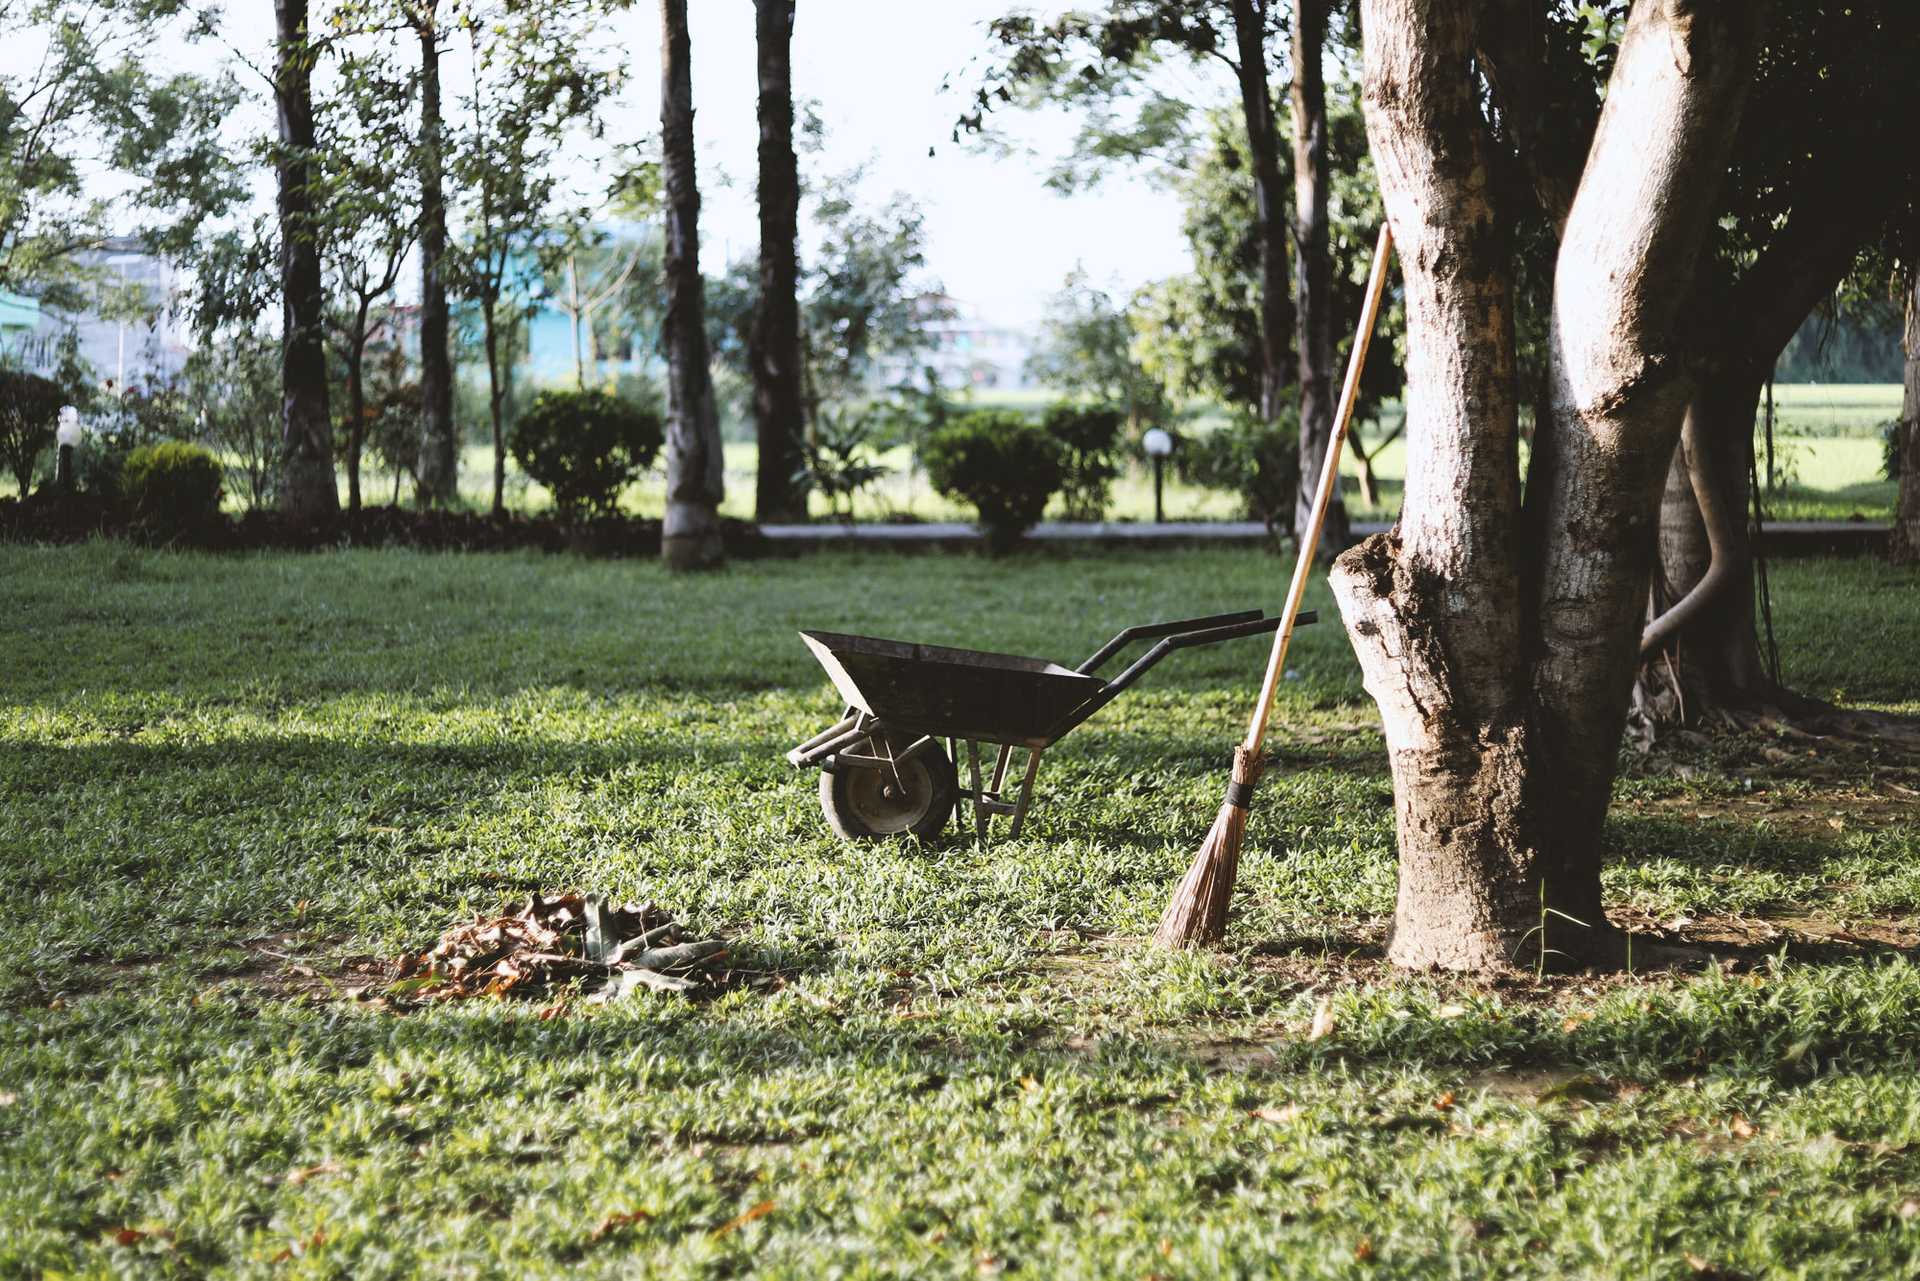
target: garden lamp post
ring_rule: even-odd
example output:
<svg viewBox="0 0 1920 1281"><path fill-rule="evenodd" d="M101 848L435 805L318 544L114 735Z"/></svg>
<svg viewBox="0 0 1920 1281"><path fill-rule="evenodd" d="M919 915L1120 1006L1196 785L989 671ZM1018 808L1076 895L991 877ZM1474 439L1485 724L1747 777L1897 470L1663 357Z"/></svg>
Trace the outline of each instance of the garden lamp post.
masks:
<svg viewBox="0 0 1920 1281"><path fill-rule="evenodd" d="M59 492L71 494L74 483L74 449L82 437L78 409L72 406L64 406L59 410L56 436L57 448L55 483Z"/></svg>
<svg viewBox="0 0 1920 1281"><path fill-rule="evenodd" d="M1157 427L1147 430L1142 439L1143 447L1152 460L1154 475L1154 485L1155 523L1164 523L1163 498L1164 465L1173 448L1173 438L1166 430Z"/></svg>

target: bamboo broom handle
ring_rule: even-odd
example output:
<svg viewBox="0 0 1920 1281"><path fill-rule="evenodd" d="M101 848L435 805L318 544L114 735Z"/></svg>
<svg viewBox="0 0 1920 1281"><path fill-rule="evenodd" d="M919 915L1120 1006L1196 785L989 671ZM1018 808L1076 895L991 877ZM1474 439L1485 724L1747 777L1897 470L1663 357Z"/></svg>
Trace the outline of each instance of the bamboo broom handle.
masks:
<svg viewBox="0 0 1920 1281"><path fill-rule="evenodd" d="M1340 456L1358 396L1360 380L1385 287L1392 244L1390 227L1382 223L1361 315L1355 335L1334 427L1328 444L1305 537L1301 543L1284 610L1244 746L1256 759L1262 747L1275 694L1317 549L1326 513L1336 486Z"/></svg>

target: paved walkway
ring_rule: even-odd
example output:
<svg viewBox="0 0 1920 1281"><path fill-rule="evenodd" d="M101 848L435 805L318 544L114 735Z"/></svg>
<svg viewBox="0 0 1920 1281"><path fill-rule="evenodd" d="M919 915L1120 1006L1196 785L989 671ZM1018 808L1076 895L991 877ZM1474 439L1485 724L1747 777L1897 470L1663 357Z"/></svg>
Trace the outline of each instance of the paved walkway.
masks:
<svg viewBox="0 0 1920 1281"><path fill-rule="evenodd" d="M1081 523L1043 522L1028 532L1028 540L1043 543L1082 542L1119 546L1257 544L1267 541L1266 527L1257 522L1173 521L1164 523L1126 522ZM838 546L969 546L982 541L976 527L962 522L892 523L762 525L761 534L769 541L796 548ZM1775 554L1809 554L1828 551L1863 551L1875 549L1888 535L1891 526L1873 521L1779 522L1766 526L1766 549ZM1355 522L1351 527L1356 538L1387 530L1385 522Z"/></svg>

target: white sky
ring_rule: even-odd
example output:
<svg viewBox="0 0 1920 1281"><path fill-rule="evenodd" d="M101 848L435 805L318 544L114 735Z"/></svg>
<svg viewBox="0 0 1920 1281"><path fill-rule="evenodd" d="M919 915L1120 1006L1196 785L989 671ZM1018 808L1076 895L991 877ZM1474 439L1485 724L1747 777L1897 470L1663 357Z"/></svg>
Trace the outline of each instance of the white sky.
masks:
<svg viewBox="0 0 1920 1281"><path fill-rule="evenodd" d="M1095 283L1124 293L1145 282L1190 268L1174 197L1135 176L1117 175L1093 191L1065 198L1044 188L1045 158L1061 154L1072 135L1072 121L1059 114L1005 113L995 119L1008 134L1040 153L1033 160L992 158L951 144L951 128L975 80L968 63L988 52L985 22L1013 8L1016 0L798 0L793 52L795 97L814 101L827 127L827 147L817 163L831 173L867 163L866 196L876 204L896 190L913 194L926 216L928 275L998 324L1030 324L1070 270L1082 263ZM752 0L690 0L697 145L701 167L703 267L717 273L727 257L752 256L758 243L754 198L757 90ZM660 66L658 6L653 0L636 0L629 10L612 16L601 39L630 53L631 81L610 115L609 141L658 135ZM238 0L229 7L225 35L258 66L270 62L271 12L259 0ZM449 111L458 87L448 84ZM190 60L214 60L209 49ZM938 91L951 76L954 92Z"/></svg>

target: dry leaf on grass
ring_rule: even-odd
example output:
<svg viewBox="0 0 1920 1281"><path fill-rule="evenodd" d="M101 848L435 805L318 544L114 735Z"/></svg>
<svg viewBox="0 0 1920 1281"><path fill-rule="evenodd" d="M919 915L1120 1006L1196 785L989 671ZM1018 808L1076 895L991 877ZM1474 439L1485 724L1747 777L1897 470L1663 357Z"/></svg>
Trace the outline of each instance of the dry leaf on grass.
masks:
<svg viewBox="0 0 1920 1281"><path fill-rule="evenodd" d="M771 1213L775 1207L775 1202L771 1199L761 1201L746 1211L714 1229L712 1236L718 1238Z"/></svg>
<svg viewBox="0 0 1920 1281"><path fill-rule="evenodd" d="M1309 1042L1318 1041L1328 1036L1333 1032L1335 1026L1331 997L1322 997L1316 1009L1307 1038Z"/></svg>

